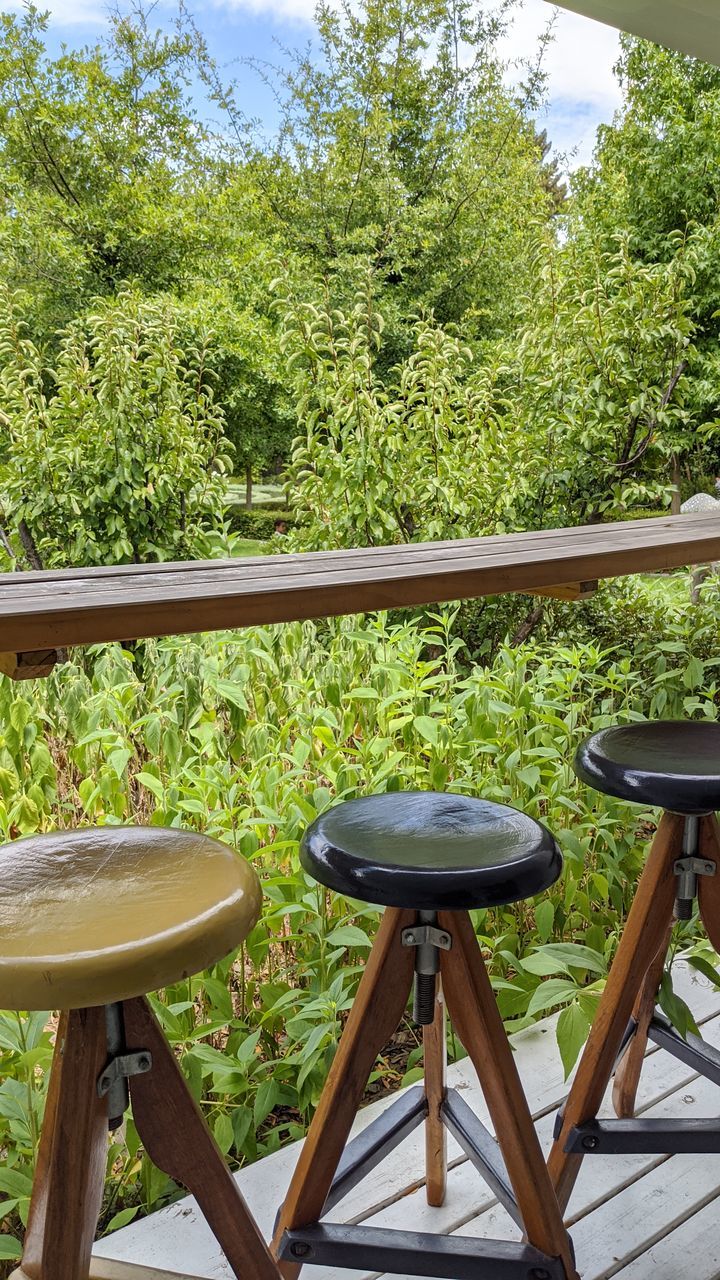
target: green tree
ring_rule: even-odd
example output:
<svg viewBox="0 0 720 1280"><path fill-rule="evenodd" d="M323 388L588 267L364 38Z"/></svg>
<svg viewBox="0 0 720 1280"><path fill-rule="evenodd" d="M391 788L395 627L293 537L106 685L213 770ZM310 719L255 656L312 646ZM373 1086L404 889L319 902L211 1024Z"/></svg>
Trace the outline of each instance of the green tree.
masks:
<svg viewBox="0 0 720 1280"><path fill-rule="evenodd" d="M690 402L691 374L696 357L691 305L694 276L694 245L675 236L675 256L667 263L649 265L632 254L627 235L617 237L612 250L604 251L581 224L559 252L550 248L544 264L539 264L538 283L531 300L532 319L515 342L506 345L504 381L505 425L511 436L525 441L515 482L516 520L526 528L617 518L638 508L669 504L675 459L693 446L696 422Z"/></svg>
<svg viewBox="0 0 720 1280"><path fill-rule="evenodd" d="M541 92L542 74L531 68L527 86L515 92L506 88L495 42L509 20L513 0L506 0L492 16L475 0L364 0L360 4L318 5L319 53L298 58L279 90L286 105L276 147L249 157L240 187L252 176L257 190L256 217L275 225L278 245L308 265L310 270L331 280L334 301L347 308L370 270L386 322L384 353L388 364L410 351L413 310L431 308L440 324L461 323L467 340L509 330L516 321L523 288L529 281L533 246L553 207L543 149L530 116Z"/></svg>
<svg viewBox="0 0 720 1280"><path fill-rule="evenodd" d="M624 39L617 71L624 89L624 104L612 125L601 129L594 163L575 182L575 208L585 227L608 249L618 231L626 232L633 256L647 264L670 264L676 255L677 237L692 237L694 279L687 293L688 313L694 324L697 355L692 382L687 389L688 401L698 422L714 422L720 415L720 371L717 318L720 302L720 69L630 37ZM720 470L720 451L714 429L701 438L688 435L681 460L696 473Z"/></svg>
<svg viewBox="0 0 720 1280"><path fill-rule="evenodd" d="M128 18L111 12L107 37L96 46L51 57L44 46L48 18L31 5L23 16L0 14L0 246L3 278L8 287L25 289L33 305L28 317L37 336L48 335L78 313L92 296L111 293L130 278L152 291L178 287L199 257L215 251L214 225L208 217L215 180L214 166L209 162L209 140L190 102L189 83L196 57L191 33L180 30L170 35L152 31L145 11L138 7Z"/></svg>
<svg viewBox="0 0 720 1280"><path fill-rule="evenodd" d="M207 341L186 352L178 344L178 323L172 303L146 300L126 289L116 300L99 300L91 314L71 324L62 336L54 369L47 369L39 350L28 337L16 300L4 295L0 328L0 491L3 545L6 555L33 568L182 558L203 552L203 529L219 512L229 460L222 414L214 400L206 363Z"/></svg>
<svg viewBox="0 0 720 1280"><path fill-rule="evenodd" d="M625 237L608 254L580 231L559 251L550 242L528 308L534 319L514 338L485 346L481 357L427 316L415 320L411 355L382 376L383 317L367 290L347 315L330 305L296 304L290 311L285 342L295 379L297 420L304 430L294 449L290 471L293 499L303 517L296 545L313 548L466 537L510 529L539 528L615 518L639 506L661 506L669 502L674 458L692 446L696 424L687 402L694 354L689 302L693 278L693 246L680 241L671 264L646 265L633 257Z"/></svg>
<svg viewBox="0 0 720 1280"><path fill-rule="evenodd" d="M370 545L473 536L501 528L511 504L513 454L517 444L506 431L495 395L494 369L490 363L474 372L472 351L428 317L415 318L411 353L386 376L383 369L384 319L367 287L346 315L331 305L295 304L286 317L285 345L294 378L297 417L303 432L295 444L289 469L291 499L301 521L292 544L301 549Z"/></svg>

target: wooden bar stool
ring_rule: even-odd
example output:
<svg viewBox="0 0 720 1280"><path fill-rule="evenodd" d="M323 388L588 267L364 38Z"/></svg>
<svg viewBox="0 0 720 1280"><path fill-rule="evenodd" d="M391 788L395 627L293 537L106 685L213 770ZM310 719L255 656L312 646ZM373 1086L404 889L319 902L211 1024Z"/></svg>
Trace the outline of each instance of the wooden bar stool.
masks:
<svg viewBox="0 0 720 1280"><path fill-rule="evenodd" d="M515 809L455 794L388 793L350 801L329 810L309 827L301 847L301 864L316 880L341 894L387 907L277 1224L274 1243L283 1278L293 1278L304 1263L467 1280L575 1280L572 1247L561 1217L468 911L505 904L539 893L558 879L563 861L555 841L546 829ZM449 1130L528 1238L520 1244L321 1223L323 1212L328 1211L416 1127L425 1122L427 1194L430 1205L442 1204L445 1191L445 1130ZM424 1032L425 1084L410 1089L346 1146L348 1136L375 1060L404 1015L414 978L416 1019ZM444 1008L439 975L450 1015L477 1071L497 1135L495 1140L456 1091L446 1089Z"/></svg>
<svg viewBox="0 0 720 1280"><path fill-rule="evenodd" d="M696 896L704 926L714 947L720 950L720 831L715 813L720 807L720 724L712 722L647 722L605 729L586 740L576 754L575 769L580 779L600 792L664 809L571 1091L558 1119L549 1166L561 1205L566 1206L585 1154L720 1152L720 1123L716 1120L634 1120L635 1100L648 1039L720 1085L720 1053L695 1036L681 1037L655 1007L674 919L690 919ZM600 1121L595 1118L614 1070L613 1101L618 1120Z"/></svg>
<svg viewBox="0 0 720 1280"><path fill-rule="evenodd" d="M255 872L229 848L211 839L186 831L135 827L108 827L27 837L0 848L0 1008L20 1010L61 1009L23 1256L16 1280L87 1280L102 1196L108 1148L108 1129L119 1127L129 1100L144 1149L156 1165L194 1193L235 1275L243 1280L278 1280L278 1271L185 1081L144 994L187 977L220 960L246 937L258 918L262 897Z"/></svg>

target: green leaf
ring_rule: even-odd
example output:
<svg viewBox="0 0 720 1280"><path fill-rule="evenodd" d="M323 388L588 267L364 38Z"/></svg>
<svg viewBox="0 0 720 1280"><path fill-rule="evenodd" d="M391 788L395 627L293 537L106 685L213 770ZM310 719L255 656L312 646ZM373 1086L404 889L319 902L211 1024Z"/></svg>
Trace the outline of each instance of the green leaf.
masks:
<svg viewBox="0 0 720 1280"><path fill-rule="evenodd" d="M549 943L540 948L530 956L521 961L522 966L530 972L545 974L556 972L564 972L569 973L572 969L587 970L604 976L607 971L607 964L604 957L600 953L589 947L574 943Z"/></svg>
<svg viewBox="0 0 720 1280"><path fill-rule="evenodd" d="M707 978L715 986L720 988L720 973L704 956L688 954L685 958L690 966Z"/></svg>
<svg viewBox="0 0 720 1280"><path fill-rule="evenodd" d="M373 940L362 930L358 927L353 925L343 925L336 928L328 935L327 940L330 945L351 948L370 948Z"/></svg>
<svg viewBox="0 0 720 1280"><path fill-rule="evenodd" d="M527 1010L528 1014L533 1015L546 1012L576 997L578 988L574 983L561 979L550 979L540 984L533 993L528 1004Z"/></svg>
<svg viewBox="0 0 720 1280"><path fill-rule="evenodd" d="M215 1119L212 1126L215 1139L223 1155L227 1155L233 1145L234 1137L234 1133L231 1118L227 1113L222 1112Z"/></svg>
<svg viewBox="0 0 720 1280"><path fill-rule="evenodd" d="M538 932L542 941L547 942L552 934L555 910L552 902L547 898L535 905L535 919Z"/></svg>
<svg viewBox="0 0 720 1280"><path fill-rule="evenodd" d="M662 978L659 995L659 1003L662 1010L681 1036L686 1039L688 1034L692 1033L699 1036L700 1032L689 1006L674 992L670 972L666 970Z"/></svg>
<svg viewBox="0 0 720 1280"><path fill-rule="evenodd" d="M12 1168L0 1168L0 1191L18 1198L22 1198L30 1196L32 1189L32 1178L19 1170Z"/></svg>
<svg viewBox="0 0 720 1280"><path fill-rule="evenodd" d="M122 778L133 753L129 748L118 748L109 754L108 758L108 762L119 780Z"/></svg>
<svg viewBox="0 0 720 1280"><path fill-rule="evenodd" d="M112 1232L125 1226L135 1218L139 1211L139 1205L126 1207L112 1217L107 1226L107 1231Z"/></svg>
<svg viewBox="0 0 720 1280"><path fill-rule="evenodd" d="M280 1091L278 1082L274 1077L263 1081L259 1086L254 1105L254 1119L255 1127L259 1128L275 1106L278 1100Z"/></svg>
<svg viewBox="0 0 720 1280"><path fill-rule="evenodd" d="M22 1253L22 1248L20 1243L17 1239L6 1234L0 1234L0 1260L7 1260L16 1261L21 1259Z"/></svg>
<svg viewBox="0 0 720 1280"><path fill-rule="evenodd" d="M137 780L153 794L157 799L162 800L164 796L165 789L163 783L155 776L144 771L140 771L135 775Z"/></svg>
<svg viewBox="0 0 720 1280"><path fill-rule="evenodd" d="M563 1010L558 1019L556 1030L557 1041L563 1064L566 1079L567 1079L586 1041L590 1026L589 1020L577 1001Z"/></svg>
<svg viewBox="0 0 720 1280"><path fill-rule="evenodd" d="M422 738L432 745L437 745L438 741L438 724L436 720L424 715L414 717L413 727Z"/></svg>
<svg viewBox="0 0 720 1280"><path fill-rule="evenodd" d="M531 790L535 790L539 786L541 779L541 772L537 765L528 765L516 770L515 776Z"/></svg>

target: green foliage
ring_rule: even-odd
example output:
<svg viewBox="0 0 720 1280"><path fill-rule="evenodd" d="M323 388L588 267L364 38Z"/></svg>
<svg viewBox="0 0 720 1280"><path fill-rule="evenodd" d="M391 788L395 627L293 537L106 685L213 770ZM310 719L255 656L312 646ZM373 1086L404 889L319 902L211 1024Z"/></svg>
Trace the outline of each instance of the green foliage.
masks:
<svg viewBox="0 0 720 1280"><path fill-rule="evenodd" d="M688 314L693 323L698 354L689 395L701 426L704 419L715 422L720 394L720 368L717 355L717 315L720 308L720 248L717 195L718 118L720 111L720 73L716 67L643 41L624 38L618 71L624 90L624 104L611 125L600 130L595 163L576 179L576 210L583 223L607 248L619 228L629 235L633 252L647 264L667 263L674 257L678 240L692 234L694 245L694 279L688 293ZM704 446L704 457L692 467L716 475L720 469L717 434L695 443Z"/></svg>
<svg viewBox="0 0 720 1280"><path fill-rule="evenodd" d="M686 372L693 357L687 295L693 279L693 248L681 242L671 263L648 267L633 257L623 236L612 252L599 252L587 237L578 236L561 253L547 248L534 294L532 323L514 341L485 347L481 359L457 336L423 315L414 322L412 354L383 377L384 317L370 291L361 292L348 315L333 307L329 298L320 306L301 301L287 304L284 345L295 380L297 418L307 433L294 446L289 476L302 527L297 545L308 548L464 537L514 528L539 528L610 518L643 504L669 505L672 460L692 446Z"/></svg>
<svg viewBox="0 0 720 1280"><path fill-rule="evenodd" d="M275 522L282 519L287 525L289 530L294 528L297 523L296 513L280 509L256 507L249 511L239 506L230 509L229 524L232 531L244 537L262 540L267 540L273 537L275 530Z"/></svg>
<svg viewBox="0 0 720 1280"><path fill-rule="evenodd" d="M525 86L515 93L507 90L497 43L510 24L513 0L505 0L492 10L474 0L362 0L358 5L317 6L318 52L297 55L284 80L274 79L284 110L277 144L254 161L259 217L269 218L277 230L278 244L330 280L335 305L347 306L369 270L374 276L388 322L388 349L391 362L406 353L410 337L406 318L419 306L434 309L441 324L463 320L468 337L496 332L512 323L523 286L530 279L532 247L556 200L544 161L547 140L536 135L532 117L543 82L536 67L528 68Z"/></svg>
<svg viewBox="0 0 720 1280"><path fill-rule="evenodd" d="M618 236L612 249L603 252L582 228L577 228L562 251L546 254L534 299L533 322L507 350L504 432L526 440L521 477L523 524L530 528L611 518L643 505L669 505L673 458L693 448L692 421L687 405L689 377L694 355L689 299L694 281L695 245L676 238L674 256L666 263L648 266L632 254L627 235Z"/></svg>
<svg viewBox="0 0 720 1280"><path fill-rule="evenodd" d="M29 556L31 567L114 563L196 555L204 521L219 508L228 460L222 416L212 397L203 346L185 352L177 346L177 323L171 302L148 302L127 289L113 302L98 301L94 312L69 326L61 340L54 370L47 370L40 352L28 337L16 301L5 296L0 321L0 488L6 552Z"/></svg>
<svg viewBox="0 0 720 1280"><path fill-rule="evenodd" d="M172 287L207 245L206 193L213 175L204 164L206 136L191 105L189 86L195 60L194 42L187 30L168 35L153 31L140 5L131 17L110 14L107 37L96 46L51 57L44 48L47 17L31 4L23 15L0 14L0 132L4 141L0 154L0 242L6 283L28 290L33 299L33 334L49 334L77 313L92 296L114 291L124 280L137 279L154 290Z"/></svg>
<svg viewBox="0 0 720 1280"><path fill-rule="evenodd" d="M423 316L414 323L412 354L384 381L380 368L384 322L370 292L360 293L349 316L327 304L296 303L287 314L285 344L295 381L298 418L307 434L295 444L289 470L290 494L301 523L293 543L305 549L336 546L363 546L405 541L463 537L494 530L511 504L513 441L504 432L493 396L492 370L484 367L471 379L472 353L460 340Z"/></svg>
<svg viewBox="0 0 720 1280"><path fill-rule="evenodd" d="M315 1106L379 916L376 910L323 892L298 867L298 841L307 823L339 798L411 787L448 789L513 804L548 823L562 844L566 864L561 881L540 899L474 915L503 1016L512 1030L551 1010L563 1011L557 1030L563 1059L569 1067L591 1016L643 861L650 813L579 787L569 764L580 736L603 725L653 714L716 717L715 657L702 658L694 646L693 618L680 608L672 611L676 635L660 653L641 634L623 656L588 642L501 648L491 664L467 667L452 613L392 625L385 616L148 642L131 654L116 646L102 646L60 668L46 681L20 686L0 679L0 836L5 839L53 826L134 821L198 828L226 841L254 864L262 877L265 906L262 920L237 956L161 994L154 1004L221 1147L234 1162L253 1159L300 1135ZM25 1018L0 1014L0 1144L8 1153L2 1190L14 1234L21 1232L42 1110L52 1028L42 1014ZM110 1148L104 1226L117 1225L178 1195L178 1189L148 1164L131 1123ZM717 615L718 587L708 583L696 616L701 636ZM396 1068L382 1060L378 1068L387 1087L402 1082ZM712 961L698 948L698 965ZM679 938L693 940L692 925Z"/></svg>

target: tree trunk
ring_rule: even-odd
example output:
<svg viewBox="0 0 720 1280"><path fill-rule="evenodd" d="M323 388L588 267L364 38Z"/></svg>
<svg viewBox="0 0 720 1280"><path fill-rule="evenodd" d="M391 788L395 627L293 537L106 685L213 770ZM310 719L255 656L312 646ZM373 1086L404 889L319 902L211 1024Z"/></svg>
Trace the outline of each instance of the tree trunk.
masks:
<svg viewBox="0 0 720 1280"><path fill-rule="evenodd" d="M26 522L23 518L19 523L18 530L21 543L27 560L33 570L39 571L43 570L43 565L40 557L32 534Z"/></svg>
<svg viewBox="0 0 720 1280"><path fill-rule="evenodd" d="M253 481L253 474L252 465L248 462L245 469L246 488L245 505L248 511L252 510Z"/></svg>
<svg viewBox="0 0 720 1280"><path fill-rule="evenodd" d="M671 507L671 515L679 515L681 512L681 472L680 463L677 455L673 454L671 459L672 471L672 481L673 485Z"/></svg>
<svg viewBox="0 0 720 1280"><path fill-rule="evenodd" d="M544 604L542 601L532 609L510 640L511 647L517 647L527 641L543 617L544 609Z"/></svg>

